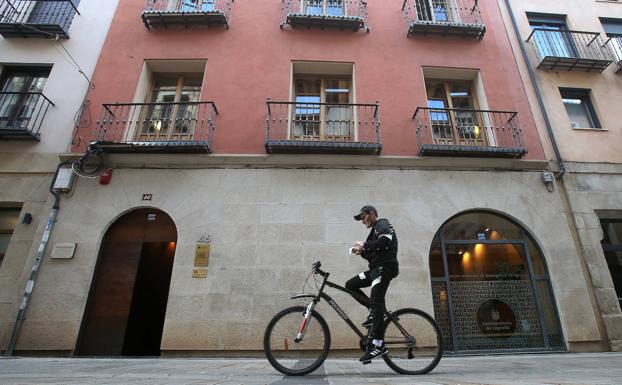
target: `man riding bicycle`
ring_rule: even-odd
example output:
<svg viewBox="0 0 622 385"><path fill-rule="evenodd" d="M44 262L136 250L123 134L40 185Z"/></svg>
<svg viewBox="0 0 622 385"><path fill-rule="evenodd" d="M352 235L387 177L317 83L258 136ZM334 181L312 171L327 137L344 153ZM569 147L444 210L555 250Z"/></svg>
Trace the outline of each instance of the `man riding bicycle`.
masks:
<svg viewBox="0 0 622 385"><path fill-rule="evenodd" d="M384 344L381 328L385 311L385 297L390 281L399 274L399 270L397 258L398 241L394 228L388 220L383 218L378 218L378 211L372 206L366 205L353 217L357 221L361 221L366 227L371 229L366 241L356 241L352 249L353 253L359 255L368 261L369 270L358 275L347 281L345 287L367 298L361 288L371 286L371 292L368 302L358 301L365 306L369 306L370 314L362 325L369 328L369 337L372 343L359 361L366 363L377 357L387 354L387 350Z"/></svg>

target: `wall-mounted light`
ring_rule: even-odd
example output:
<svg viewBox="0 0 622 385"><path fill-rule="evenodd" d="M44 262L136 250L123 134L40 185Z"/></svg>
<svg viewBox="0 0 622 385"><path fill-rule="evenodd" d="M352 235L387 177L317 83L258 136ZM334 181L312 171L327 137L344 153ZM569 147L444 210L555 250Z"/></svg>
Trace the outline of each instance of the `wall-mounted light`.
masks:
<svg viewBox="0 0 622 385"><path fill-rule="evenodd" d="M23 216L21 224L30 224L32 220L32 214L27 212Z"/></svg>

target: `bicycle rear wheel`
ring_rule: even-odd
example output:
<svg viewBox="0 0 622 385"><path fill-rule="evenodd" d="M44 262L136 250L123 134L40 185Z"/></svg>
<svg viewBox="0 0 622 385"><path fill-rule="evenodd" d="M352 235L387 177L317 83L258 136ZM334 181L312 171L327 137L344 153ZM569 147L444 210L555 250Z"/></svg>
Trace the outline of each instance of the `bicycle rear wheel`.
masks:
<svg viewBox="0 0 622 385"><path fill-rule="evenodd" d="M324 362L328 354L331 342L329 329L323 317L314 311L309 319L303 340L296 342L296 337L301 328L304 318L306 307L302 306L294 306L285 309L275 315L268 324L264 336L264 351L269 362L278 371L287 375L303 375L313 372Z"/></svg>
<svg viewBox="0 0 622 385"><path fill-rule="evenodd" d="M382 356L388 366L398 373L403 374L424 374L434 369L441 359L443 351L440 329L433 318L423 311L412 308L404 308L393 313L397 323L389 317L384 324L384 342L388 350L388 354Z"/></svg>

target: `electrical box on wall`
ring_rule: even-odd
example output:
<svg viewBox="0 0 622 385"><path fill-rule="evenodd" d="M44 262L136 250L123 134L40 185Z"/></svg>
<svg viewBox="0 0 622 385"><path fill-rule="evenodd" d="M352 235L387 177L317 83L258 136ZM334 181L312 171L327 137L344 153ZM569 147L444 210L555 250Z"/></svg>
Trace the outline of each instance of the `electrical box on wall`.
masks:
<svg viewBox="0 0 622 385"><path fill-rule="evenodd" d="M71 190L75 182L76 175L71 168L65 167L60 167L56 179L54 183L53 189L60 192L67 192Z"/></svg>
<svg viewBox="0 0 622 385"><path fill-rule="evenodd" d="M54 259L69 259L73 258L75 251L76 247L76 243L58 243L54 245L52 250L51 257Z"/></svg>

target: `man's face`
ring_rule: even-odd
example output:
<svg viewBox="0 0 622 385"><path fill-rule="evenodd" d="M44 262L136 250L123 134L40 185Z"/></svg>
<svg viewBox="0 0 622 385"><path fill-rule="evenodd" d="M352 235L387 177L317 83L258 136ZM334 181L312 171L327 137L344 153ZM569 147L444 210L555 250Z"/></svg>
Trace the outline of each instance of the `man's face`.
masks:
<svg viewBox="0 0 622 385"><path fill-rule="evenodd" d="M368 213L363 213L361 216L361 221L367 228L371 228L373 225L373 221L374 213L372 212Z"/></svg>

